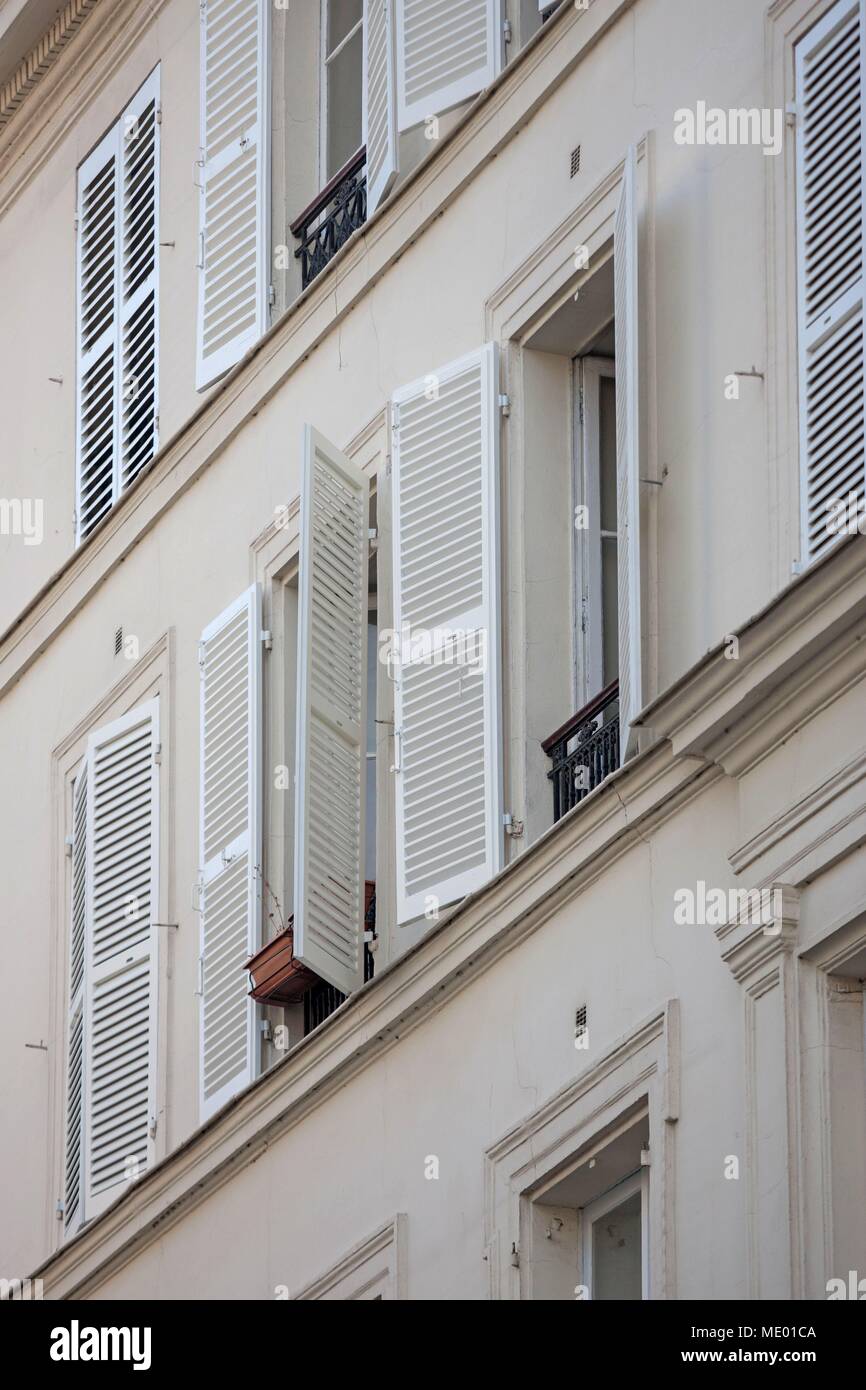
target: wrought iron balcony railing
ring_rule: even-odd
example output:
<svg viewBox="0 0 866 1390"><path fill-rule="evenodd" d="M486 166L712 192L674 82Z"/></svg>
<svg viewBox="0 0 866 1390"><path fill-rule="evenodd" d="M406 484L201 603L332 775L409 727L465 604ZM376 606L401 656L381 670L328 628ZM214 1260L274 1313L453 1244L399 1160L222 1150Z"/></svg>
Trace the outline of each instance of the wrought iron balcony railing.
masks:
<svg viewBox="0 0 866 1390"><path fill-rule="evenodd" d="M543 750L552 759L552 767L547 776L553 783L554 821L558 821L607 777L619 767L620 759L618 680L611 684L542 743Z"/></svg>
<svg viewBox="0 0 866 1390"><path fill-rule="evenodd" d="M319 274L348 239L367 219L366 147L362 146L290 226L291 235L301 243L294 253L301 261L303 289Z"/></svg>

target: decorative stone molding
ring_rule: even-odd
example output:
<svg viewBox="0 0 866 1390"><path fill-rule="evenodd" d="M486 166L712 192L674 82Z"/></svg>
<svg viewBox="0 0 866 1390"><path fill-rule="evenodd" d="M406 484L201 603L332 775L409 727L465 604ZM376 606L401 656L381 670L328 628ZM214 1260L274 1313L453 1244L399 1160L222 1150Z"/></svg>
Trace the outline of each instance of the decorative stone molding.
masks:
<svg viewBox="0 0 866 1390"><path fill-rule="evenodd" d="M20 108L25 99L54 63L64 48L75 35L96 4L98 0L69 0L65 7L32 50L21 62L11 77L0 89L0 130L4 127Z"/></svg>
<svg viewBox="0 0 866 1390"><path fill-rule="evenodd" d="M756 924L750 905L744 906L739 915L716 930L724 959L744 991L745 1153L741 1156L747 1191L748 1296L753 1299L797 1299L803 1297L804 1273L802 1244L800 1122L801 1103L797 941L799 921L799 891L789 884L774 884L763 892L772 892L772 914L760 913Z"/></svg>
<svg viewBox="0 0 866 1390"><path fill-rule="evenodd" d="M330 1270L307 1285L293 1296L295 1300L403 1300L407 1299L407 1215L401 1213L371 1236L358 1244Z"/></svg>
<svg viewBox="0 0 866 1390"><path fill-rule="evenodd" d="M650 1298L676 1298L676 1281L673 1209L674 1158L672 1129L679 1117L679 1083L681 1055L679 999L672 998L573 1080L500 1138L485 1153L484 1258L488 1263L489 1297L494 1300L532 1298L530 1261L521 1258L521 1239L527 1228L527 1206L538 1187L578 1159L590 1161L602 1135L607 1143L615 1126L633 1122L641 1110L648 1116L653 1163L650 1190Z"/></svg>

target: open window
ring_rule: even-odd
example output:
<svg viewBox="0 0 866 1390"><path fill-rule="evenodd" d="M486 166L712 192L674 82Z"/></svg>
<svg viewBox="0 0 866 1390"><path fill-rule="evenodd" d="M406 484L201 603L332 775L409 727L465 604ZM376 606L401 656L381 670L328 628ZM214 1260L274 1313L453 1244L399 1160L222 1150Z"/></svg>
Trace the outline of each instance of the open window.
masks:
<svg viewBox="0 0 866 1390"><path fill-rule="evenodd" d="M570 484L573 522L569 553L557 561L572 570L570 706L577 710L541 743L550 758L554 821L567 813L638 749L632 722L643 704L640 478L639 474L638 237L635 150L628 151L610 239L585 261L579 286L531 337L527 345L537 353L556 354L560 365L531 368L530 375L562 410L566 392L570 392L571 438ZM552 545L543 562L556 563Z"/></svg>
<svg viewBox="0 0 866 1390"><path fill-rule="evenodd" d="M322 187L326 185L357 152L362 144L363 33L365 8L363 0L322 0L321 144Z"/></svg>

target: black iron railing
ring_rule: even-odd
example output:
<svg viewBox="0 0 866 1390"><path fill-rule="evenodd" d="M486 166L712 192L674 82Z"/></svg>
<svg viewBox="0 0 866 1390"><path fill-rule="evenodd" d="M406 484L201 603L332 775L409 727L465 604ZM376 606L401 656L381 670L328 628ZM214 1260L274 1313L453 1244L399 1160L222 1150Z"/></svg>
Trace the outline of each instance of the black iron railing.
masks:
<svg viewBox="0 0 866 1390"><path fill-rule="evenodd" d="M350 236L367 220L366 147L362 146L322 190L318 196L290 226L291 235L301 243L294 253L301 260L302 285L304 289L325 267Z"/></svg>
<svg viewBox="0 0 866 1390"><path fill-rule="evenodd" d="M620 765L619 714L619 688L616 680L542 743L542 747L553 763L547 777L553 782L554 822L558 820L575 806Z"/></svg>
<svg viewBox="0 0 866 1390"><path fill-rule="evenodd" d="M305 1036L322 1023L341 1006L347 996L325 981L321 980L306 991L303 998L304 1012L304 1032ZM375 958L369 944L364 942L364 982L374 979ZM375 892L373 892L366 910L364 922L365 931L375 933Z"/></svg>

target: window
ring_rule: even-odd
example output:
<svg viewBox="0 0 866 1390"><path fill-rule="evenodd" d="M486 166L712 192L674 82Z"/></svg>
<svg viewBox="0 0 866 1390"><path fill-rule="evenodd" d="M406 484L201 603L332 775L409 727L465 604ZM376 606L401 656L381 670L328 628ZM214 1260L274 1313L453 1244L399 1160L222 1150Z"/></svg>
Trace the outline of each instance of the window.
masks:
<svg viewBox="0 0 866 1390"><path fill-rule="evenodd" d="M581 1282L592 1301L639 1300L648 1297L647 1260L647 1177L644 1170L620 1183L584 1208L580 1214Z"/></svg>
<svg viewBox="0 0 866 1390"><path fill-rule="evenodd" d="M797 240L800 418L801 559L805 564L821 556L852 521L856 526L866 493L864 463L863 186L864 114L862 92L864 0L839 0L796 46Z"/></svg>
<svg viewBox="0 0 866 1390"><path fill-rule="evenodd" d="M159 735L158 702L154 699L92 734L72 790L71 911L68 994L64 1227L68 1233L105 1209L124 1186L153 1162L156 1127L156 973L157 967Z"/></svg>
<svg viewBox="0 0 866 1390"><path fill-rule="evenodd" d="M575 495L586 508L584 532L575 528L575 539L582 538L575 558L576 680L578 704L585 704L618 679L619 665L618 612L618 545L616 437L616 381L614 358L589 355L574 360L575 437ZM606 337L613 338L613 325L606 330Z"/></svg>
<svg viewBox="0 0 866 1390"><path fill-rule="evenodd" d="M323 136L322 167L325 174L321 181L324 185L338 173L362 144L362 98L363 0L322 0L322 48L323 58L322 81L322 128Z"/></svg>
<svg viewBox="0 0 866 1390"><path fill-rule="evenodd" d="M78 169L77 211L76 498L76 541L84 541L153 456L158 439L158 300L159 72L157 68L118 120Z"/></svg>

